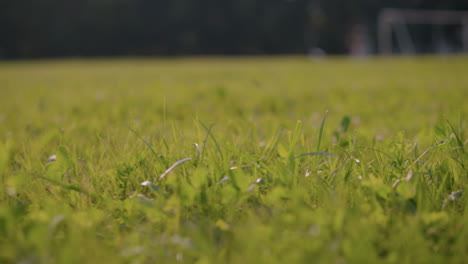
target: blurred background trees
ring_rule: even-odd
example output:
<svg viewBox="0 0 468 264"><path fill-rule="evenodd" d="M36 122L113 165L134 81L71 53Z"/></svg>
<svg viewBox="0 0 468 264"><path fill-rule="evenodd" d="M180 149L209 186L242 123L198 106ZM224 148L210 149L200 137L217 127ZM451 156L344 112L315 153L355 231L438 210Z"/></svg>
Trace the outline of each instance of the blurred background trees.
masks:
<svg viewBox="0 0 468 264"><path fill-rule="evenodd" d="M223 54L227 55L252 54L301 54L318 51L333 54L349 53L352 40L352 32L366 30L372 49L376 46L375 42L377 17L381 8L441 9L450 10L468 10L468 0L355 0L351 1L335 0L234 0L228 1L208 0L21 0L2 0L0 4L0 58L28 58L70 56L154 55L176 55ZM361 26L356 31L356 24Z"/></svg>

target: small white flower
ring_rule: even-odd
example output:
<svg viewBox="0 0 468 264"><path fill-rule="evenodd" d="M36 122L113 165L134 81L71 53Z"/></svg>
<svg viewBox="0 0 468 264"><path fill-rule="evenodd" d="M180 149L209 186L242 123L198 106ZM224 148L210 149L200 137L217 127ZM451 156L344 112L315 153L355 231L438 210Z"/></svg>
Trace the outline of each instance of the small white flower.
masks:
<svg viewBox="0 0 468 264"><path fill-rule="evenodd" d="M52 155L48 158L48 162L52 162L56 161L57 156L56 155Z"/></svg>
<svg viewBox="0 0 468 264"><path fill-rule="evenodd" d="M148 186L152 184L150 181L145 181L140 184L143 186Z"/></svg>
<svg viewBox="0 0 468 264"><path fill-rule="evenodd" d="M461 198L462 194L462 190L457 190L459 191L455 191L451 193L448 197L449 200L454 201L460 198Z"/></svg>
<svg viewBox="0 0 468 264"><path fill-rule="evenodd" d="M459 191L455 191L448 195L447 199L444 199L442 203L442 209L445 209L450 200L452 202L461 198L462 194L462 190L457 190Z"/></svg>

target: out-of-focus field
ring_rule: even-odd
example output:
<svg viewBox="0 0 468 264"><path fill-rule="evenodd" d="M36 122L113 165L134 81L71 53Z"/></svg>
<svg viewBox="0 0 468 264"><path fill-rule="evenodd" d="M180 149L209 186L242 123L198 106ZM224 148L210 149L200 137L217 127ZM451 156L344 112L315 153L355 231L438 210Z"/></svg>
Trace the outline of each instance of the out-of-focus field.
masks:
<svg viewBox="0 0 468 264"><path fill-rule="evenodd" d="M162 60L139 59L0 62L0 263L353 263L462 263L468 259L467 165L468 57L377 58L359 61L342 58L315 60L298 57L272 58L202 58Z"/></svg>

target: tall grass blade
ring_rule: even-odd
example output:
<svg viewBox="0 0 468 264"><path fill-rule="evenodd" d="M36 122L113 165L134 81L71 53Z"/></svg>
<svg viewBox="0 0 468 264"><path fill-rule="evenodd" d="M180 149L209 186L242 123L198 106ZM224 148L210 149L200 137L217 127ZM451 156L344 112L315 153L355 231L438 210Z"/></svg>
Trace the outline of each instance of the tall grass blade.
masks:
<svg viewBox="0 0 468 264"><path fill-rule="evenodd" d="M328 114L328 110L326 110L323 118L321 122L319 134L319 138L318 139L316 152L319 152L320 151L321 141L322 141L323 131L326 119Z"/></svg>
<svg viewBox="0 0 468 264"><path fill-rule="evenodd" d="M224 160L223 154L219 145L216 139L212 133L212 127L214 126L213 124L208 127L203 123L204 122L199 121L202 126L207 130L207 137L210 136L213 141L214 142L218 152L219 152L222 161L223 160ZM206 145L206 139L208 138L205 138L203 149L204 150L204 149ZM203 150L202 155L203 155L203 153L204 151Z"/></svg>
<svg viewBox="0 0 468 264"><path fill-rule="evenodd" d="M332 153L326 152L306 152L308 153L303 153L298 155L294 157L295 159L305 156L312 156L316 155L329 156L338 157L338 155Z"/></svg>
<svg viewBox="0 0 468 264"><path fill-rule="evenodd" d="M155 157L159 158L159 156L154 149L149 142L148 142L134 130L129 126L127 125L125 125L129 131L130 131L134 134L148 147Z"/></svg>
<svg viewBox="0 0 468 264"><path fill-rule="evenodd" d="M187 161L192 160L192 158L185 158L180 160L175 163L170 167L161 175L160 176L158 179L160 180L162 179L170 173L172 172L172 170L181 164Z"/></svg>

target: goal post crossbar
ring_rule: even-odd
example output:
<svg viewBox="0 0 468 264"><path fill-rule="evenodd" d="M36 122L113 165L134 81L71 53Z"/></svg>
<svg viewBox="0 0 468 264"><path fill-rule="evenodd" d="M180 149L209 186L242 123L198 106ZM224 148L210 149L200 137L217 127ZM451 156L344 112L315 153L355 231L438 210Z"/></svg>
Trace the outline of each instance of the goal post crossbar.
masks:
<svg viewBox="0 0 468 264"><path fill-rule="evenodd" d="M468 11L429 10L420 10L398 9L392 9L388 8L381 11L378 17L378 38L379 52L382 54L392 54L392 25L419 24L446 25L462 25L463 30L462 34L463 50L464 52L468 52Z"/></svg>

